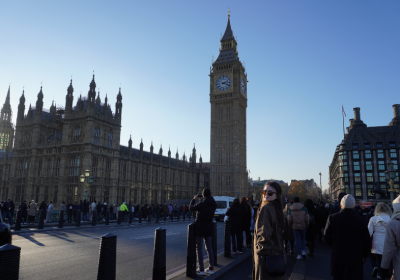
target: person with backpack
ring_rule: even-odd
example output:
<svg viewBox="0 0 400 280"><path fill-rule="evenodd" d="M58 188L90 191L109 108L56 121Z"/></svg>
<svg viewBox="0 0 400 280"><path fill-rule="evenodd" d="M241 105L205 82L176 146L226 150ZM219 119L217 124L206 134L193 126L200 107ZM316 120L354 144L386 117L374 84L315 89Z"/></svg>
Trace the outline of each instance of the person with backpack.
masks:
<svg viewBox="0 0 400 280"><path fill-rule="evenodd" d="M370 258L375 258L376 263L376 267L373 267L372 275L377 277L378 272L381 280L388 279L383 275L383 271L381 265L384 243L387 231L386 228L392 214L390 207L386 204L381 202L377 204L375 211L375 216L371 217L368 224L368 228L372 243L371 250L371 255L375 255Z"/></svg>
<svg viewBox="0 0 400 280"><path fill-rule="evenodd" d="M305 250L306 236L306 231L309 224L309 217L307 208L302 205L299 198L295 196L294 203L289 208L289 215L288 219L290 227L293 228L294 233L297 252L297 259L306 259L307 257Z"/></svg>
<svg viewBox="0 0 400 280"><path fill-rule="evenodd" d="M314 252L316 237L317 239L318 229L317 220L319 219L318 214L318 212L314 205L313 201L311 199L307 199L305 202L304 206L306 207L309 214L309 224L308 228L306 232L306 236L307 246L308 246L310 251L309 256L312 257L314 256Z"/></svg>

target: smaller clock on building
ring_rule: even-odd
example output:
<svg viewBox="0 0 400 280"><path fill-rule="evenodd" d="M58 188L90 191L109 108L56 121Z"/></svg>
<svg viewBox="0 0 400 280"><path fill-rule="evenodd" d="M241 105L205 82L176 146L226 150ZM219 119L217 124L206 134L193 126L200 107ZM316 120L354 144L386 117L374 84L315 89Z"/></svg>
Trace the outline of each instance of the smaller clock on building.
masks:
<svg viewBox="0 0 400 280"><path fill-rule="evenodd" d="M227 76L224 75L224 76L219 77L216 83L216 86L218 90L223 91L227 90L230 86L231 84L231 79Z"/></svg>

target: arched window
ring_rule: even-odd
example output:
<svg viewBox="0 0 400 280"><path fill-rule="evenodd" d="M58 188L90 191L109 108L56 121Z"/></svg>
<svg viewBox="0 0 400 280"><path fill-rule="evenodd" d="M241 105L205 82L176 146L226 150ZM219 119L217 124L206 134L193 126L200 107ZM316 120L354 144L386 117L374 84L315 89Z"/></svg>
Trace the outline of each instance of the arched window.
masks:
<svg viewBox="0 0 400 280"><path fill-rule="evenodd" d="M99 127L95 127L94 132L94 145L99 145L100 137L100 129Z"/></svg>
<svg viewBox="0 0 400 280"><path fill-rule="evenodd" d="M107 146L108 148L112 148L113 134L112 130L109 130L107 133Z"/></svg>

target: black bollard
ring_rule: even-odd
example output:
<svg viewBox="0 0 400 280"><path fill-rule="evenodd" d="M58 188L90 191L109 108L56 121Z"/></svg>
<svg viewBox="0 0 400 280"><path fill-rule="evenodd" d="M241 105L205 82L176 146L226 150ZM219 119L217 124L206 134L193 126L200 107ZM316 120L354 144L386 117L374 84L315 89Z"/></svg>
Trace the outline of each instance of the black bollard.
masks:
<svg viewBox="0 0 400 280"><path fill-rule="evenodd" d="M97 214L96 211L93 211L92 216L92 226L96 226L97 215L95 214Z"/></svg>
<svg viewBox="0 0 400 280"><path fill-rule="evenodd" d="M132 213L130 212L128 212L129 218L129 224L132 224Z"/></svg>
<svg viewBox="0 0 400 280"><path fill-rule="evenodd" d="M77 210L76 219L76 227L80 227L81 223L81 218L80 220L81 216L81 211L79 210Z"/></svg>
<svg viewBox="0 0 400 280"><path fill-rule="evenodd" d="M173 211L170 215L171 221L173 221Z"/></svg>
<svg viewBox="0 0 400 280"><path fill-rule="evenodd" d="M160 209L156 210L156 223L159 223L160 210L158 210Z"/></svg>
<svg viewBox="0 0 400 280"><path fill-rule="evenodd" d="M177 218L178 222L180 219L180 213L178 211Z"/></svg>
<svg viewBox="0 0 400 280"><path fill-rule="evenodd" d="M167 214L165 210L164 209L163 216L163 220L166 221L167 219Z"/></svg>
<svg viewBox="0 0 400 280"><path fill-rule="evenodd" d="M101 237L99 260L97 280L107 280L116 279L116 254L117 240L117 236L113 234L108 233Z"/></svg>
<svg viewBox="0 0 400 280"><path fill-rule="evenodd" d="M194 223L188 225L187 247L187 257L186 276L189 277L196 277L196 245L195 228L195 224Z"/></svg>
<svg viewBox="0 0 400 280"><path fill-rule="evenodd" d="M17 231L21 230L22 215L22 211L20 210L19 210L17 212L17 217L15 225L14 231Z"/></svg>
<svg viewBox="0 0 400 280"><path fill-rule="evenodd" d="M21 248L10 244L7 244L0 247L0 271L1 279L18 280L19 278L20 258Z"/></svg>
<svg viewBox="0 0 400 280"><path fill-rule="evenodd" d="M228 219L227 221L225 221L224 241L224 256L227 257L231 257L231 243L230 228L230 224Z"/></svg>
<svg viewBox="0 0 400 280"><path fill-rule="evenodd" d="M105 225L109 225L109 217L110 213L109 210L107 210L106 215L105 221Z"/></svg>
<svg viewBox="0 0 400 280"><path fill-rule="evenodd" d="M117 224L120 225L121 223L121 211L118 211L118 215Z"/></svg>
<svg viewBox="0 0 400 280"><path fill-rule="evenodd" d="M11 244L12 242L12 234L8 225L4 223L0 223L0 246L2 246L6 244ZM0 261L0 265L1 267L1 263Z"/></svg>
<svg viewBox="0 0 400 280"><path fill-rule="evenodd" d="M214 266L218 264L217 261L217 224L214 220L213 224L213 228L212 243L212 247L214 258Z"/></svg>
<svg viewBox="0 0 400 280"><path fill-rule="evenodd" d="M166 278L166 229L158 228L155 231L154 249L153 268L153 274L152 279L155 280L165 280Z"/></svg>
<svg viewBox="0 0 400 280"><path fill-rule="evenodd" d="M142 212L140 209L138 214L139 218L139 223L142 223Z"/></svg>
<svg viewBox="0 0 400 280"><path fill-rule="evenodd" d="M151 218L150 211L147 216L147 221L150 222L151 222Z"/></svg>
<svg viewBox="0 0 400 280"><path fill-rule="evenodd" d="M63 228L63 224L64 220L63 217L64 219L64 210L61 210L60 213L58 228Z"/></svg>
<svg viewBox="0 0 400 280"><path fill-rule="evenodd" d="M44 219L45 213L43 209L39 210L39 218L38 225L38 229L43 229L44 227Z"/></svg>

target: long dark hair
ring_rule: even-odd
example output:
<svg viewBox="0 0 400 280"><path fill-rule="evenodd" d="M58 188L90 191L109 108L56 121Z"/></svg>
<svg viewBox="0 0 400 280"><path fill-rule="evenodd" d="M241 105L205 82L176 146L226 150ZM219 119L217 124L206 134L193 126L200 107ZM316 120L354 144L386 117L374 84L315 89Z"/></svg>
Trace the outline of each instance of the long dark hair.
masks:
<svg viewBox="0 0 400 280"><path fill-rule="evenodd" d="M283 208L281 196L281 187L277 182L273 181L269 181L263 186L269 186L273 187L276 191L277 198L273 201L269 202L265 202L263 198L262 199L261 209L265 204L269 203L273 205L275 209L277 217L277 221L279 224L281 228L283 228L284 222L283 212Z"/></svg>

